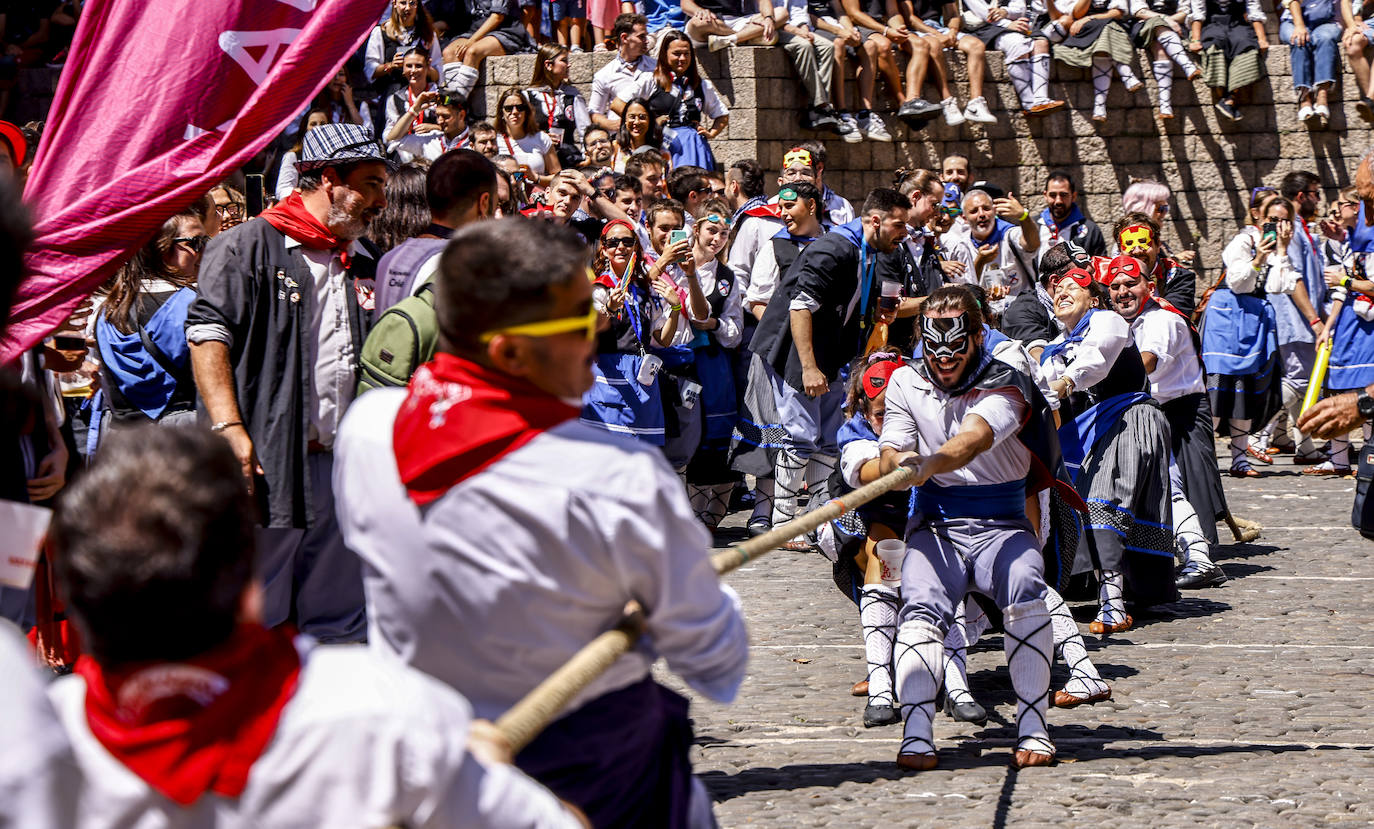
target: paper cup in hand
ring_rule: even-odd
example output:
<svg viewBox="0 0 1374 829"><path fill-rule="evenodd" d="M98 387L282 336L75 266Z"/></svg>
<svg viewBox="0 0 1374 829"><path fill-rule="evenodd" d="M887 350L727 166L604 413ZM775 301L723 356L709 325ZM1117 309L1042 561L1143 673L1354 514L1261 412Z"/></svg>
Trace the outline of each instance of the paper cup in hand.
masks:
<svg viewBox="0 0 1374 829"><path fill-rule="evenodd" d="M884 585L890 587L899 587L901 583L901 575L902 565L907 552L905 540L895 539L879 541L876 547L876 555L881 565L881 580Z"/></svg>
<svg viewBox="0 0 1374 829"><path fill-rule="evenodd" d="M9 501L0 501L0 585L26 590L31 584L36 567L41 545L46 534L52 511L45 508Z"/></svg>

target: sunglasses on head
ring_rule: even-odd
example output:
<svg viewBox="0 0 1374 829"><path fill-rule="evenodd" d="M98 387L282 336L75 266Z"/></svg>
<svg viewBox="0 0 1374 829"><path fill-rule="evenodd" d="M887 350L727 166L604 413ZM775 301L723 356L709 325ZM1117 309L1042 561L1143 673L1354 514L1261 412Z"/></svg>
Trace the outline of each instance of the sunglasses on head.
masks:
<svg viewBox="0 0 1374 829"><path fill-rule="evenodd" d="M184 244L194 253L200 253L204 248L210 239L209 235L200 235L192 237L178 237L173 240L174 244Z"/></svg>

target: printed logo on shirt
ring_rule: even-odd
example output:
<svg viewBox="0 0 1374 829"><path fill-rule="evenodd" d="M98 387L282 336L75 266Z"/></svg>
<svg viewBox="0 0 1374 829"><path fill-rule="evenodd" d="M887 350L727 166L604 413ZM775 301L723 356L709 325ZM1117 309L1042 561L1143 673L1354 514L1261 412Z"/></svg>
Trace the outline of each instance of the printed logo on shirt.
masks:
<svg viewBox="0 0 1374 829"><path fill-rule="evenodd" d="M733 283L728 280L722 279L718 281L717 290L722 297L728 297L732 291Z"/></svg>
<svg viewBox="0 0 1374 829"><path fill-rule="evenodd" d="M375 310L375 279L360 279L355 280L355 290L359 307L366 311L371 311Z"/></svg>

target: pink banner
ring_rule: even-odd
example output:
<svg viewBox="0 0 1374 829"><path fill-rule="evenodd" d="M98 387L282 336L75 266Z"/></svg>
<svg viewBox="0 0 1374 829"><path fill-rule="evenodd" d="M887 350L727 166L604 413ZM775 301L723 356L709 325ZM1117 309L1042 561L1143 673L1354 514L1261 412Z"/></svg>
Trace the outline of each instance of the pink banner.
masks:
<svg viewBox="0 0 1374 829"><path fill-rule="evenodd" d="M0 364L7 363L55 329L165 221L259 152L291 122L358 48L387 6L387 0L90 0L85 5L24 195L34 217L37 240L28 258L30 274L19 287L6 338L0 342Z"/></svg>

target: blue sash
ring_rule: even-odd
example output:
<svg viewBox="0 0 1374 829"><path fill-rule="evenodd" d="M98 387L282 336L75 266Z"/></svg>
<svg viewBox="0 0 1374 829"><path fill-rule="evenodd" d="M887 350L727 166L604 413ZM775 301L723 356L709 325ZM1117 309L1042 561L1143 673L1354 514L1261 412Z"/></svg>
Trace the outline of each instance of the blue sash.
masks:
<svg viewBox="0 0 1374 829"><path fill-rule="evenodd" d="M665 440L665 418L661 395L661 383L659 379L647 387L638 383L637 374L644 357L638 354L609 353L598 355L593 370L595 383L583 396L582 422L614 432L633 436L653 445L662 446Z"/></svg>
<svg viewBox="0 0 1374 829"><path fill-rule="evenodd" d="M114 327L102 312L96 322L95 331L102 362L116 382L124 399L155 421L168 406L179 382L145 349L138 331L125 334ZM150 340L176 365L189 367L189 350L184 331L188 308L197 296L192 288L181 288L157 309L143 326Z"/></svg>
<svg viewBox="0 0 1374 829"><path fill-rule="evenodd" d="M1012 519L1023 518L1025 513L1026 483L1024 479L998 484L945 487L931 481L918 487L913 491L912 508L930 519L948 520L965 518L988 519Z"/></svg>
<svg viewBox="0 0 1374 829"><path fill-rule="evenodd" d="M1094 447L1115 425L1129 407L1151 399L1150 395L1143 391L1115 396L1101 401L1087 409L1072 421L1064 424L1058 430L1061 451L1065 465L1076 484L1081 484L1078 478L1084 460Z"/></svg>

